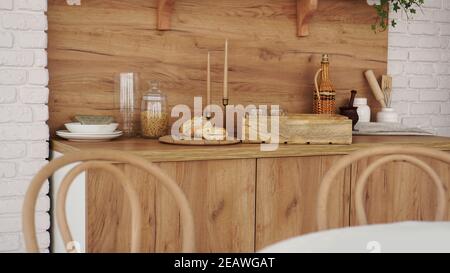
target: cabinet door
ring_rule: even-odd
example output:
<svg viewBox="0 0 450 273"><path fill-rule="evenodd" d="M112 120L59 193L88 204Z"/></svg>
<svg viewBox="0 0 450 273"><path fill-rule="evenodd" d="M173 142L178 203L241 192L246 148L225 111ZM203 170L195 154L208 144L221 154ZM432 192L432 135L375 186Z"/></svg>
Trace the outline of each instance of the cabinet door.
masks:
<svg viewBox="0 0 450 273"><path fill-rule="evenodd" d="M433 183L426 174L416 167L405 162L394 162L388 164L377 170L374 173L369 179L365 193L365 204L368 222L372 224L379 223L385 223L409 220L420 220L433 221L436 208L436 191ZM450 181L450 167L446 164L437 161L424 158L419 158L430 165L440 176L448 189ZM368 165L380 157L374 157L362 160L353 166L352 177L352 195L353 197L357 179ZM358 225L356 218L354 202L354 198L352 198L351 211L351 225Z"/></svg>
<svg viewBox="0 0 450 273"><path fill-rule="evenodd" d="M194 211L197 252L254 252L255 179L256 163L255 159L247 160L230 160L158 163L164 171L175 179L184 191ZM129 252L130 234L130 210L120 186L113 182L107 173L100 171L90 171L88 175L89 179L88 188L88 252ZM142 229L142 252L177 252L181 250L179 211L173 199L163 187L155 183L154 178L133 167L122 165L126 173L130 177L140 194L144 223Z"/></svg>
<svg viewBox="0 0 450 273"><path fill-rule="evenodd" d="M258 250L266 246L288 238L312 232L317 231L316 218L316 206L320 182L325 173L341 156L316 156L314 157L307 157L272 159L257 159L256 230L256 249ZM330 193L329 200L329 226L335 228L349 226L350 168L340 174Z"/></svg>

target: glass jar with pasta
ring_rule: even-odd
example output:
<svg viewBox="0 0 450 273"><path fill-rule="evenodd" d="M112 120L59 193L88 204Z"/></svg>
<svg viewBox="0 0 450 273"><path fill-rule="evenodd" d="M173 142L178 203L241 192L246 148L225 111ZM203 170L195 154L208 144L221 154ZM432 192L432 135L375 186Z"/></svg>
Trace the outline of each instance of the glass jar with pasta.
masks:
<svg viewBox="0 0 450 273"><path fill-rule="evenodd" d="M167 110L167 98L165 94L161 91L159 87L159 83L155 81L150 81L150 90L143 95L141 107L141 135L145 138L156 139L166 134L169 120Z"/></svg>

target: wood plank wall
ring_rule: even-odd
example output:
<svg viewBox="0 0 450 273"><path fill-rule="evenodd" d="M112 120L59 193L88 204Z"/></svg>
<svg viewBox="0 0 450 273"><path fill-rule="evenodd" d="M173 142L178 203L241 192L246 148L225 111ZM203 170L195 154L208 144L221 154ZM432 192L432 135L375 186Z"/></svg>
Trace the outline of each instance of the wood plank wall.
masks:
<svg viewBox="0 0 450 273"><path fill-rule="evenodd" d="M48 17L49 21L50 123L52 133L76 114L116 114L114 103L114 73L131 70L141 72L141 83L153 79L161 81L163 90L167 92L170 105L185 104L193 106L193 95L205 95L206 63L206 51L212 50L213 74L213 102L221 103L223 69L223 46L225 37L230 39L230 104L278 104L289 112L307 113L311 111L314 74L319 67L322 52L331 54L331 77L338 91L338 105L344 104L351 89L356 89L364 96L369 96L371 105L376 106L363 76L363 71L370 68L375 70L377 74L386 73L387 53L387 33L374 33L370 27L376 18L373 9L363 0L319 0L319 9L311 22L311 36L304 38L296 37L296 0L176 0L171 31L156 31L156 0L83 0L81 6L69 6L62 0L49 0ZM141 90L148 89L146 84L141 86Z"/></svg>

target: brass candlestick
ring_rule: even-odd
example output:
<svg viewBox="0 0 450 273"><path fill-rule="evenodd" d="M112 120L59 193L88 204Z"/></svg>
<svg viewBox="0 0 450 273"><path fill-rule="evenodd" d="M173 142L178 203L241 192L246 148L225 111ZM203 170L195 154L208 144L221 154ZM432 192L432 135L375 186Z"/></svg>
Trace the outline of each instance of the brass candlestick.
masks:
<svg viewBox="0 0 450 273"><path fill-rule="evenodd" d="M223 98L222 100L224 108L224 126L223 126L226 131L227 129L227 107L229 104L229 99L227 98Z"/></svg>
<svg viewBox="0 0 450 273"><path fill-rule="evenodd" d="M223 100L223 105L226 111L226 108L229 104L229 99L227 98L223 98L222 102Z"/></svg>
<svg viewBox="0 0 450 273"><path fill-rule="evenodd" d="M227 107L229 104L229 99L227 98L223 98L222 100L224 108L224 115L226 121L226 117Z"/></svg>

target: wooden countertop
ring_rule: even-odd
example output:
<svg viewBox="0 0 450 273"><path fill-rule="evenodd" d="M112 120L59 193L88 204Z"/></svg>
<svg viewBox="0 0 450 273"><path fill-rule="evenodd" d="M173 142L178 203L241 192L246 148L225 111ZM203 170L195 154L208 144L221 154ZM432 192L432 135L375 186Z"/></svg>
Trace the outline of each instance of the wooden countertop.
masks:
<svg viewBox="0 0 450 273"><path fill-rule="evenodd" d="M260 145L256 144L242 144L227 146L185 146L162 144L155 140L148 140L140 138L120 139L109 142L91 143L72 142L58 139L51 141L52 150L62 153L91 149L101 149L125 151L144 157L153 162L182 161L225 159L261 158L280 157L316 156L327 155L338 155L347 154L353 151L368 147L382 145L408 145L423 146L437 149L450 151L450 138L429 136L354 136L352 145L288 145L280 144L276 151L268 152L260 151Z"/></svg>

